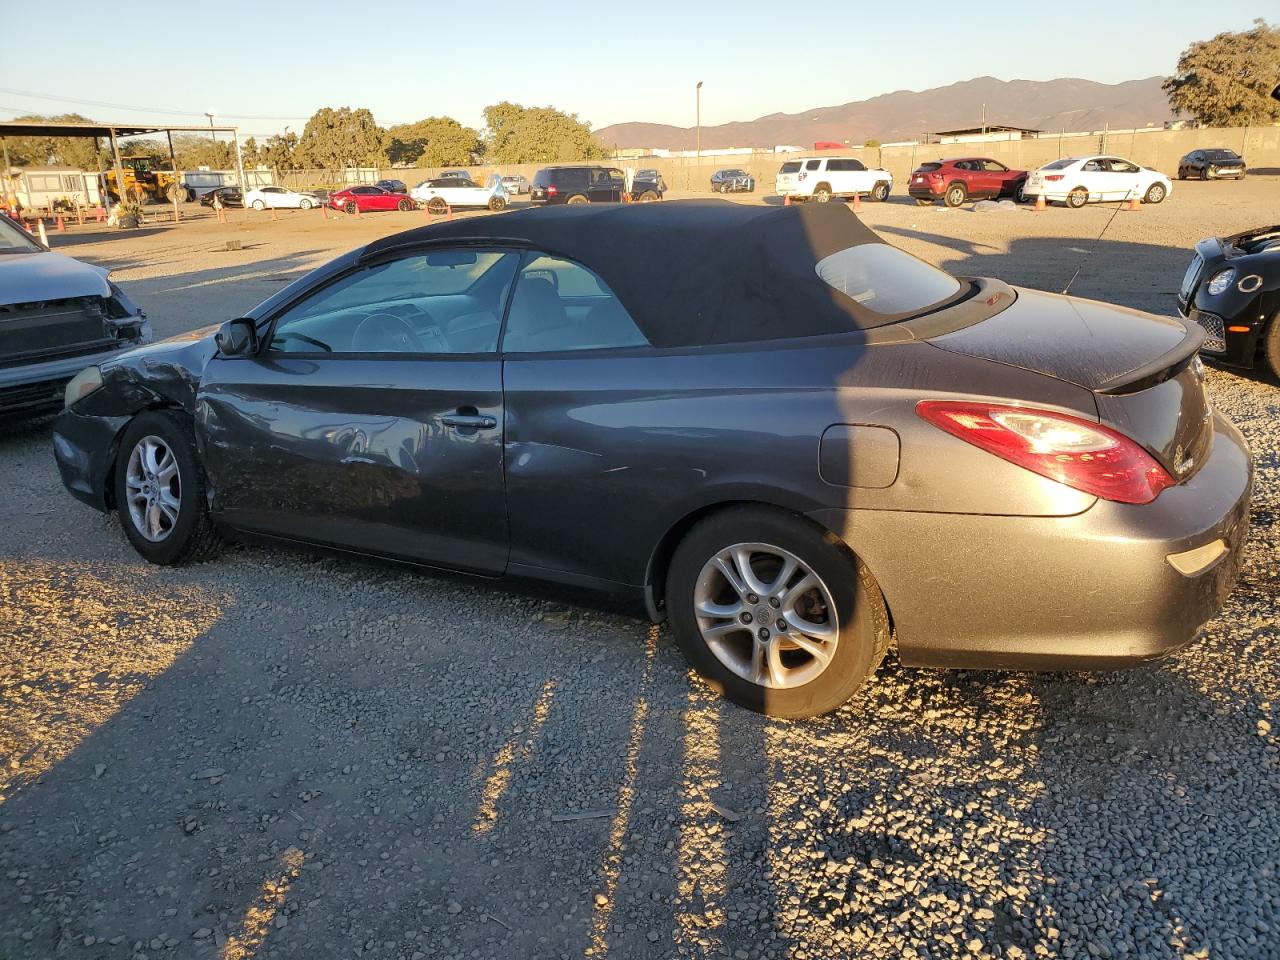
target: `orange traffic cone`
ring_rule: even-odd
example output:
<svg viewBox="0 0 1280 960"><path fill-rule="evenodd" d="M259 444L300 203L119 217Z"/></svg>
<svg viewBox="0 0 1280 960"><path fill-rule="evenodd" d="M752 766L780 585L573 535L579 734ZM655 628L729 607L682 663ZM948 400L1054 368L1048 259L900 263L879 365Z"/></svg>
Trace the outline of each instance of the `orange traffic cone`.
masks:
<svg viewBox="0 0 1280 960"><path fill-rule="evenodd" d="M860 195L854 192L852 204L852 210L856 213L861 211L861 202Z"/></svg>
<svg viewBox="0 0 1280 960"><path fill-rule="evenodd" d="M277 221L278 219L276 208L273 206L270 208L271 212L271 217L272 221Z"/></svg>
<svg viewBox="0 0 1280 960"><path fill-rule="evenodd" d="M65 232L66 230L64 219L62 215L58 214L56 218L55 228L57 232Z"/></svg>
<svg viewBox="0 0 1280 960"><path fill-rule="evenodd" d="M1038 212L1043 211L1047 209L1045 194L1041 193L1037 194L1035 203L1034 210Z"/></svg>
<svg viewBox="0 0 1280 960"><path fill-rule="evenodd" d="M355 206L355 210L354 215L356 219L360 219L360 209L357 201L354 206Z"/></svg>
<svg viewBox="0 0 1280 960"><path fill-rule="evenodd" d="M1137 212L1140 208L1139 204L1140 202L1136 195L1131 193L1128 200L1127 210Z"/></svg>
<svg viewBox="0 0 1280 960"><path fill-rule="evenodd" d="M790 194L786 194L788 195L784 195L784 206L792 206L792 199Z"/></svg>
<svg viewBox="0 0 1280 960"><path fill-rule="evenodd" d="M106 212L104 206L98 205L95 209L94 213L96 222L105 222L106 218Z"/></svg>
<svg viewBox="0 0 1280 960"><path fill-rule="evenodd" d="M446 218L449 220L454 220L454 215L451 205L446 204Z"/></svg>

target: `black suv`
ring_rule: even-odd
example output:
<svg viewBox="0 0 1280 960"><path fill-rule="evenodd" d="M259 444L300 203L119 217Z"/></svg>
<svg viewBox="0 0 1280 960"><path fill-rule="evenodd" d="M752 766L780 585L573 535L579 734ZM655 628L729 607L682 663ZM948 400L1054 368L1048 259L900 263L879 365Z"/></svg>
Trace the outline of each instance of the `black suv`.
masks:
<svg viewBox="0 0 1280 960"><path fill-rule="evenodd" d="M534 205L569 203L621 202L625 189L625 175L620 169L597 166L559 166L543 168L537 172L532 181L530 199Z"/></svg>

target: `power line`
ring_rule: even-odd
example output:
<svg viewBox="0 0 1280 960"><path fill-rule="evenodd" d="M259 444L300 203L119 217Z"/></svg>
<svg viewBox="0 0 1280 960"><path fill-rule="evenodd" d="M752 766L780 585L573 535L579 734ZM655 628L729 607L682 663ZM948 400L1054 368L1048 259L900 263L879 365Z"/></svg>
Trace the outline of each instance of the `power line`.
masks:
<svg viewBox="0 0 1280 960"><path fill-rule="evenodd" d="M10 88L0 87L0 93L4 93L54 102L144 112L164 114L174 116L205 117L206 113L201 111L173 110L151 106L133 105L43 94ZM309 119L303 116L281 116L234 114L221 114L232 119L278 121Z"/></svg>

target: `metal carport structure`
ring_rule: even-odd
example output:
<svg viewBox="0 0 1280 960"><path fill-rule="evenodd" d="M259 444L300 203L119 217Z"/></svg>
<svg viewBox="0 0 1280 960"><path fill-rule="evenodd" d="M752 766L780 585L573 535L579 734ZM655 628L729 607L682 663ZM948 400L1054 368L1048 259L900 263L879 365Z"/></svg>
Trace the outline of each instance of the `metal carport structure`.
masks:
<svg viewBox="0 0 1280 960"><path fill-rule="evenodd" d="M191 125L158 125L134 123L116 123L41 121L0 121L0 149L3 153L5 190L8 195L10 162L5 137L47 137L92 138L99 149L101 140L110 140L117 185L123 190L124 178L119 143L120 138L161 133L166 134L175 183L180 183L173 146L173 133L230 134L234 142L237 172L242 191L247 188L237 127L226 127ZM179 198L175 191L174 210L176 220L179 210ZM14 199L6 195L6 200Z"/></svg>

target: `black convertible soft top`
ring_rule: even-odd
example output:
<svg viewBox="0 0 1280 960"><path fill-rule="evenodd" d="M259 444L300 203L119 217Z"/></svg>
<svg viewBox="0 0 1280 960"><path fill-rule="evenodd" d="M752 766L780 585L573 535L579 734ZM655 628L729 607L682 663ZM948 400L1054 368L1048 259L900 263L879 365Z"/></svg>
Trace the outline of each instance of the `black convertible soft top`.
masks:
<svg viewBox="0 0 1280 960"><path fill-rule="evenodd" d="M760 207L715 199L624 205L567 205L438 223L375 241L364 250L362 260L407 246L440 241L492 242L513 241L576 261L592 269L616 295L654 346L666 347L812 336L871 329L899 319L870 311L820 279L815 265L827 256L855 245L883 242L843 204L809 204L786 207Z"/></svg>

